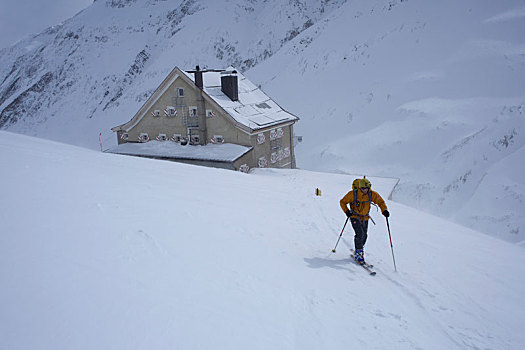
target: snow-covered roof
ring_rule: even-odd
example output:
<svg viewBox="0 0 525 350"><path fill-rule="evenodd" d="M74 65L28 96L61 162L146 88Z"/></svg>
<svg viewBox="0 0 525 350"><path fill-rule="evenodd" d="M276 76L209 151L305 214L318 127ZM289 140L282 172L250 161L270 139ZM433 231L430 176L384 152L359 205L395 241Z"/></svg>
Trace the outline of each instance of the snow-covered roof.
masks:
<svg viewBox="0 0 525 350"><path fill-rule="evenodd" d="M238 82L238 101L233 101L222 91L221 84L221 71L215 70L203 70L203 89L205 98L210 100L224 110L236 125L248 132L256 132L261 129L270 128L285 123L293 123L299 120L298 117L286 111L243 75L236 70ZM185 71L175 67L151 96L130 121L121 125L112 128L113 131L128 131L133 127L146 115L147 111L161 96L165 92L172 82L178 78L182 78L189 84L195 84L194 73ZM229 72L236 71L231 65L227 70Z"/></svg>
<svg viewBox="0 0 525 350"><path fill-rule="evenodd" d="M152 157L176 159L199 160L208 161L229 162L233 162L253 148L229 143L221 144L208 144L203 146L199 145L184 145L169 141L150 141L143 143L132 143L130 142L121 144L106 151L112 153L128 155Z"/></svg>
<svg viewBox="0 0 525 350"><path fill-rule="evenodd" d="M253 130L265 128L286 122L296 122L299 118L286 111L243 75L237 71L238 83L238 101L233 101L221 90L221 72L203 70L203 89L206 94L222 108L237 122ZM183 71L186 76L194 82L194 74L189 72ZM230 66L227 71L235 71L235 68Z"/></svg>

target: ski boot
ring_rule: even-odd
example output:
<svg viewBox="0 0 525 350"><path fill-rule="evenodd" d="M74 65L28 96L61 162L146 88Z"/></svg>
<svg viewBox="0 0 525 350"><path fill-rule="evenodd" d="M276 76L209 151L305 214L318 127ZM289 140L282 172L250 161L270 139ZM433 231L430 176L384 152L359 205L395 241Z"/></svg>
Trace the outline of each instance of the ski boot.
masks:
<svg viewBox="0 0 525 350"><path fill-rule="evenodd" d="M365 264L364 255L364 250L362 249L356 249L355 252L354 258L357 263L361 264Z"/></svg>

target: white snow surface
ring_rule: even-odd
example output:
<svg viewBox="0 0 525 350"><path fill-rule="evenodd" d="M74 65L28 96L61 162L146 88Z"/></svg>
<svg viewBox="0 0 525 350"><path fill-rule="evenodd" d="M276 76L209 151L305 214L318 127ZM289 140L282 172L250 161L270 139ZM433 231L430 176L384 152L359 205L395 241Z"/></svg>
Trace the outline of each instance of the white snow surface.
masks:
<svg viewBox="0 0 525 350"><path fill-rule="evenodd" d="M235 67L281 107L301 119L293 129L304 140L295 147L297 166L306 170L398 178L399 183L392 196L394 200L514 243L525 245L525 156L523 147L525 143L525 28L523 0L354 0L264 0L189 0L169 1L147 0L98 0L72 18L0 51L0 129L99 150L99 132L106 149L116 144L116 135L109 130L130 120L175 66L182 69ZM255 111L251 109L238 114L243 119Z"/></svg>
<svg viewBox="0 0 525 350"><path fill-rule="evenodd" d="M173 157L187 159L225 161L234 161L250 150L252 148L234 144L227 143L223 144L193 145L182 145L178 143L170 141L148 141L150 142L140 143L130 142L121 144L106 151L106 152L130 155L157 157L163 157L168 158Z"/></svg>
<svg viewBox="0 0 525 350"><path fill-rule="evenodd" d="M0 189L0 349L336 349L522 349L525 345L523 326L525 319L525 250L516 245L480 233L392 201L387 201L397 272L393 268L392 254L384 218L373 209L372 215L378 225L370 225L365 257L376 266L377 276L371 276L349 259L353 231L347 226L335 254L331 253L345 220L338 201L348 190L354 175L322 173L302 170L257 170L251 174L110 154L6 132L0 132L0 158L3 185ZM391 179L372 178L373 188L386 198L393 185ZM314 196L315 187L322 189L322 196Z"/></svg>

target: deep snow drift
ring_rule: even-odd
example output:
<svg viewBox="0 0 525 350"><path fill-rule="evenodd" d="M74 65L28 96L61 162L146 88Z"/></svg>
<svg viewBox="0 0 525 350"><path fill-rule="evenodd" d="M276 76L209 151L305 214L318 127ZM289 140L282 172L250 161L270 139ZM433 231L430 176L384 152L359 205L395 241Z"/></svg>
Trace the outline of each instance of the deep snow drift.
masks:
<svg viewBox="0 0 525 350"><path fill-rule="evenodd" d="M256 170L251 174L108 154L0 131L0 163L2 167L0 198L0 348L5 349L227 349L345 349L356 347L367 349L522 349L525 345L522 327L525 320L525 251L517 246L431 216L389 200L390 222L398 272L394 271L384 218L373 209L376 226L371 225L366 258L376 265L377 275L372 277L348 259L353 235L348 227L335 254L331 253L345 219L337 203L349 188L353 176L301 171ZM373 187L386 198L392 187L392 179L372 178ZM322 197L314 196L316 186L322 190Z"/></svg>

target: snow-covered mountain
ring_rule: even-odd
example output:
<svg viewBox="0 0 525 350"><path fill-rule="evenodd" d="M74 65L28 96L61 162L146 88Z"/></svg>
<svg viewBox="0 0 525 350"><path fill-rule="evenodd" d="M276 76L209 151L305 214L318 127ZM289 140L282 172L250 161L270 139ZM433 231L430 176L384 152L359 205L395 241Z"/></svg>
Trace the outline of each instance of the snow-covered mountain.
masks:
<svg viewBox="0 0 525 350"><path fill-rule="evenodd" d="M110 154L0 131L0 162L3 166L0 208L0 349L350 349L475 349L516 350L524 348L525 249L392 201L387 201L397 272L394 268L385 219L375 209L370 213L378 225L370 225L366 259L375 265L377 276L372 276L348 259L353 240L352 229L347 225L335 254L331 252L346 220L337 201L348 189L352 176L296 170L257 170L250 174ZM390 180L371 178L377 191L386 195L392 186ZM322 189L322 196L314 196L315 187Z"/></svg>
<svg viewBox="0 0 525 350"><path fill-rule="evenodd" d="M226 0L222 1L202 0L168 1L154 0L99 0L71 19L0 52L0 129L57 140L94 149L99 147L98 134L102 131L105 148L116 140L109 129L130 119L167 74L175 65L187 70L196 66L218 68L234 65L288 110L302 118L295 131L305 140L296 148L298 166L305 169L395 177L401 179L393 195L395 200L435 213L481 231L514 242L525 241L525 184L523 179L525 94L522 86L525 76L525 6L521 0L484 1L344 0Z"/></svg>

